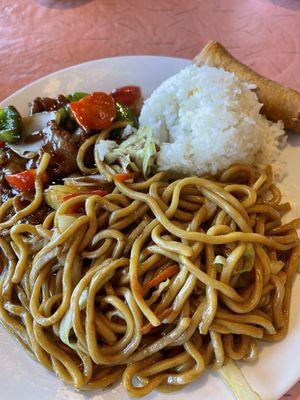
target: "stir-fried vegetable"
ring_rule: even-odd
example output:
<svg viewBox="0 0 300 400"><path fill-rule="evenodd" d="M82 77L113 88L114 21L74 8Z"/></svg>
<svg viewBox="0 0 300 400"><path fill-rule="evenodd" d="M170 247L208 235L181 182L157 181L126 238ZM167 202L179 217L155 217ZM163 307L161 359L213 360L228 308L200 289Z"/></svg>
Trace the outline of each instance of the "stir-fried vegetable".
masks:
<svg viewBox="0 0 300 400"><path fill-rule="evenodd" d="M50 121L55 121L58 125L60 122L61 118L61 114L57 111L49 111L51 112L46 112L36 113L32 115L27 117L23 117L23 130L26 134L26 136L35 132L37 132L45 128Z"/></svg>
<svg viewBox="0 0 300 400"><path fill-rule="evenodd" d="M270 264L270 269L272 274L276 275L283 269L284 265L285 265L283 261L278 260L276 261L271 261Z"/></svg>
<svg viewBox="0 0 300 400"><path fill-rule="evenodd" d="M243 262L242 266L237 268L234 272L234 275L240 274L242 273L251 271L254 266L255 260L255 252L253 244L249 243L248 243L243 255Z"/></svg>
<svg viewBox="0 0 300 400"><path fill-rule="evenodd" d="M63 343L64 343L69 347L77 351L78 347L77 340L76 342L72 342L70 336L72 335L70 335L72 328L72 311L73 311L71 307L69 307L69 308L61 320L59 326L59 336ZM84 289L79 299L79 307L80 311L83 310L86 304L88 293L87 289ZM74 267L73 270L75 269Z"/></svg>
<svg viewBox="0 0 300 400"><path fill-rule="evenodd" d="M261 400L261 398L256 392L252 390L245 378L242 372L238 366L234 361L230 360L227 364L218 370L222 378L225 382L231 389L236 397L237 400Z"/></svg>
<svg viewBox="0 0 300 400"><path fill-rule="evenodd" d="M89 187L69 185L52 185L47 188L44 193L45 199L48 205L55 210L59 208L62 203L76 196L83 194L94 194L98 195L102 197L106 195L107 191L101 189L97 190L91 191Z"/></svg>
<svg viewBox="0 0 300 400"><path fill-rule="evenodd" d="M42 135L38 133L45 128L50 121L54 121L59 125L61 118L61 114L57 111L51 111L49 112L44 112L36 113L30 116L23 117L22 120L23 125L22 130L22 141L17 143L10 143L9 146L11 149L21 157L27 157L30 153L34 157L39 151L43 145Z"/></svg>
<svg viewBox="0 0 300 400"><path fill-rule="evenodd" d="M11 143L16 142L21 140L22 134L22 119L17 109L13 106L9 106L4 108L0 108L0 140L6 142Z"/></svg>
<svg viewBox="0 0 300 400"><path fill-rule="evenodd" d="M129 108L136 113L138 113L142 102L142 98L141 91L140 87L136 86L125 86L114 90L111 94L115 101Z"/></svg>
<svg viewBox="0 0 300 400"><path fill-rule="evenodd" d="M220 272L222 272L222 269L225 267L226 263L226 258L220 255L217 255L214 260L213 263L216 267L216 269Z"/></svg>
<svg viewBox="0 0 300 400"><path fill-rule="evenodd" d="M76 187L78 186L85 187L95 188L96 189L95 187L110 187L111 183L108 182L103 175L99 174L90 174L92 175L71 176L67 177L63 179L66 186L67 185L72 185Z"/></svg>
<svg viewBox="0 0 300 400"><path fill-rule="evenodd" d="M117 102L116 103L116 116L115 120L118 121L127 121L132 124L135 128L138 128L138 119L131 109Z"/></svg>
<svg viewBox="0 0 300 400"><path fill-rule="evenodd" d="M27 192L25 191L30 191L34 189L36 173L36 169L28 169L30 170L22 171L22 172L11 175L6 175L5 178L10 185L12 187L20 191ZM43 175L43 179L44 183L48 183L48 177L46 173Z"/></svg>
<svg viewBox="0 0 300 400"><path fill-rule="evenodd" d="M250 243L248 243L243 255L240 266L239 263L233 274L233 275L237 275L242 274L242 273L251 271L254 265L255 261L255 251L253 245ZM226 258L220 255L217 255L214 260L214 264L215 264L217 269L221 272L222 270L225 266L227 261Z"/></svg>
<svg viewBox="0 0 300 400"><path fill-rule="evenodd" d="M97 144L97 149L100 159L105 160L108 164L112 164L118 160L123 169L126 173L129 166L133 171L137 171L141 170L144 176L147 177L151 171L157 151L155 142L153 138L151 129L143 127L133 133L125 140L119 144L113 141L103 140Z"/></svg>
<svg viewBox="0 0 300 400"><path fill-rule="evenodd" d="M88 191L83 187L76 187L69 185L50 185L49 188L45 190L44 195L46 201L49 206L55 210L59 208L63 201L63 199L66 195L71 194L76 192L81 193L85 193L83 192Z"/></svg>
<svg viewBox="0 0 300 400"><path fill-rule="evenodd" d="M128 173L119 173L114 175L114 179L118 182L122 183L123 182L133 180L135 176L135 173L130 173L130 172Z"/></svg>
<svg viewBox="0 0 300 400"><path fill-rule="evenodd" d="M66 231L76 220L77 219L76 216L63 214L64 215L59 215L57 218L57 226L60 233L62 233Z"/></svg>
<svg viewBox="0 0 300 400"><path fill-rule="evenodd" d="M96 92L84 97L80 100L75 102L70 102L70 109L74 117L79 125L85 130L94 129L98 130L107 128L111 125L114 120L116 116L116 109L114 99L109 95L103 92Z"/></svg>
<svg viewBox="0 0 300 400"><path fill-rule="evenodd" d="M16 174L10 175L6 175L5 178L10 185L11 186L18 190L23 191L29 191L33 189L34 187L35 182L36 170L32 169L30 169Z"/></svg>
<svg viewBox="0 0 300 400"><path fill-rule="evenodd" d="M171 265L162 271L152 279L143 285L142 288L143 291L147 290L158 285L165 280L174 276L178 271L178 266L176 265Z"/></svg>
<svg viewBox="0 0 300 400"><path fill-rule="evenodd" d="M69 103L59 109L58 112L60 115L60 121L59 125L65 129L71 131L75 130L77 126L76 122L70 109L70 103L73 102L77 102L90 94L83 92L75 92L74 94L70 94L66 97Z"/></svg>

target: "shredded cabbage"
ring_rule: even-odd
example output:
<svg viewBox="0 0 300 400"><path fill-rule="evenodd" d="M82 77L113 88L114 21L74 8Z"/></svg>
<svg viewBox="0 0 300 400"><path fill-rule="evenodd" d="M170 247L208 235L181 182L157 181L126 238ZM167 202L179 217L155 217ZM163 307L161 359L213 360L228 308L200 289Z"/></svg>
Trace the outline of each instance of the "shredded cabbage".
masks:
<svg viewBox="0 0 300 400"><path fill-rule="evenodd" d="M270 265L270 269L272 274L276 275L281 271L285 264L281 261L279 260L277 261L271 261Z"/></svg>
<svg viewBox="0 0 300 400"><path fill-rule="evenodd" d="M70 338L69 338L72 327L72 310L70 307L67 312L62 319L60 323L59 330L59 336L63 343L64 343L68 346L76 351L78 350L78 346L77 343L74 343L70 342ZM86 288L82 293L79 300L79 309L82 310L85 308L88 295L88 292Z"/></svg>
<svg viewBox="0 0 300 400"><path fill-rule="evenodd" d="M118 145L115 141L107 140L101 140L97 145L97 150L101 160L105 160L108 164L112 164L118 160L125 172L129 165L133 171L141 170L145 178L148 176L154 163L155 157L157 152L156 143L152 135L151 128L143 127L137 130L133 129L131 134L122 142Z"/></svg>
<svg viewBox="0 0 300 400"><path fill-rule="evenodd" d="M234 361L230 360L227 364L218 370L223 380L231 389L235 396L237 400L262 400L260 396L256 392L252 390L239 367Z"/></svg>
<svg viewBox="0 0 300 400"><path fill-rule="evenodd" d="M96 146L99 157L101 161L103 161L105 157L109 155L113 149L118 147L117 143L115 141L111 140L100 140L98 144Z"/></svg>
<svg viewBox="0 0 300 400"><path fill-rule="evenodd" d="M254 265L255 261L255 253L254 246L250 243L248 243L246 248L243 254L243 265L235 270L234 275L237 275L246 272L251 271Z"/></svg>
<svg viewBox="0 0 300 400"><path fill-rule="evenodd" d="M254 265L255 261L255 253L254 246L250 243L249 243L244 251L242 259L243 261L242 265L237 267L233 274L233 275L237 275L241 274L245 272L251 271ZM214 260L213 263L215 264L218 271L221 272L224 267L225 267L227 260L226 258L220 255L217 255Z"/></svg>

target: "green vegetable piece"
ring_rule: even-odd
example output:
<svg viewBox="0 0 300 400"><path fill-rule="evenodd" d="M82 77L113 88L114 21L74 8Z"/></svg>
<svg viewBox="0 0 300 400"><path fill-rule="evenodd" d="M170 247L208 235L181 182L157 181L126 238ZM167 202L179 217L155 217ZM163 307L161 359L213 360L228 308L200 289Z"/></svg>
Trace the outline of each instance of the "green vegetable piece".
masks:
<svg viewBox="0 0 300 400"><path fill-rule="evenodd" d="M75 102L80 100L85 97L89 95L88 93L82 92L76 92L72 95L68 95L67 98L69 102Z"/></svg>
<svg viewBox="0 0 300 400"><path fill-rule="evenodd" d="M115 121L126 121L130 122L133 126L133 127L138 128L138 119L136 115L134 114L132 110L125 106L120 104L121 103L116 102L116 116Z"/></svg>
<svg viewBox="0 0 300 400"><path fill-rule="evenodd" d="M72 131L76 129L77 125L75 120L71 112L68 104L58 110L57 112L59 115L60 116L59 125L63 128L69 131Z"/></svg>
<svg viewBox="0 0 300 400"><path fill-rule="evenodd" d="M17 109L13 106L9 106L4 108L0 108L0 140L6 142L11 143L16 142L21 140L22 126L22 119Z"/></svg>
<svg viewBox="0 0 300 400"><path fill-rule="evenodd" d="M255 253L254 246L250 243L248 243L246 248L243 254L243 261L242 265L237 268L233 273L233 275L238 275L247 272L251 271L253 269L255 261ZM227 259L221 255L217 255L214 260L213 262L219 272L222 272L223 270L226 266Z"/></svg>
<svg viewBox="0 0 300 400"><path fill-rule="evenodd" d="M255 262L255 252L253 244L249 243L248 243L244 252L243 257L243 266L239 268L238 267L234 273L234 275L237 275L242 273L251 271L254 266Z"/></svg>
<svg viewBox="0 0 300 400"><path fill-rule="evenodd" d="M66 119L70 117L70 115L69 108L67 106L63 106L65 107L62 107L57 111L60 115L60 123L61 123L66 120Z"/></svg>

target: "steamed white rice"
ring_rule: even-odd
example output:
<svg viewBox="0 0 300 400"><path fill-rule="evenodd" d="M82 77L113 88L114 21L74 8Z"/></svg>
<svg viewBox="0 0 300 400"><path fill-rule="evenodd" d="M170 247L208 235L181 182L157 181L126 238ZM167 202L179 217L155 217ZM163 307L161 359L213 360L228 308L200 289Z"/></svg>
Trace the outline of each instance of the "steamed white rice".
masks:
<svg viewBox="0 0 300 400"><path fill-rule="evenodd" d="M160 170L166 170L199 175L207 173L215 174L233 163L249 163L261 167L272 164L275 175L280 179L284 174L285 170L279 147L286 141L282 123L272 123L260 114L261 105L252 89L256 86L241 81L233 74L220 69L207 66L199 67L189 66L160 85L146 101L142 109L140 117L140 125L151 127L153 135L160 145L157 161Z"/></svg>

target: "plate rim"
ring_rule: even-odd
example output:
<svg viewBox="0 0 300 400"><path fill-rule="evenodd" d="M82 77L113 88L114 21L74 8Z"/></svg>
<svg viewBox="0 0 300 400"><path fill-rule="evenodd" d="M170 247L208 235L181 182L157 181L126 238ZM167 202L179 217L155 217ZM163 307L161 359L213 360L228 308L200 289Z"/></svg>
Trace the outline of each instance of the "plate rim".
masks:
<svg viewBox="0 0 300 400"><path fill-rule="evenodd" d="M0 106L5 102L9 102L11 98L17 95L30 88L31 86L39 83L58 74L66 72L74 68L87 66L96 63L104 61L108 61L108 62L116 60L125 59L153 58L158 59L170 59L180 61L185 61L190 62L193 60L185 58L169 56L141 54L139 55L124 55L108 57L101 58L85 61L81 63L71 65L57 70L32 81L18 89L14 92L0 101Z"/></svg>

